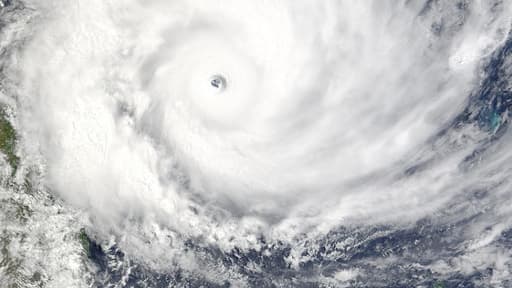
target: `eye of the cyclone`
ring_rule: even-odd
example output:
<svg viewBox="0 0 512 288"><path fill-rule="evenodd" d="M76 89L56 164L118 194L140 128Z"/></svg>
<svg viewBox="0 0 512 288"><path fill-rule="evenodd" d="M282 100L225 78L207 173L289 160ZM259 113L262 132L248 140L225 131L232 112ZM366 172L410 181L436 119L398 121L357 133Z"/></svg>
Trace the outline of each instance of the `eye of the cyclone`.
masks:
<svg viewBox="0 0 512 288"><path fill-rule="evenodd" d="M221 75L214 75L210 78L210 82L211 86L219 92L223 91L226 87L226 78Z"/></svg>

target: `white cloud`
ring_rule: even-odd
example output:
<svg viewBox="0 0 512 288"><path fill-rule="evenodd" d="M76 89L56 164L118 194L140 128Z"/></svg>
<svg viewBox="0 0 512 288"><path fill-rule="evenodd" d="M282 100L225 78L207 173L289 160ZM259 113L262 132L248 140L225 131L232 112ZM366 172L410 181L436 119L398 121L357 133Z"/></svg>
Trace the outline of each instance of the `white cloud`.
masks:
<svg viewBox="0 0 512 288"><path fill-rule="evenodd" d="M426 143L460 113L478 82L482 61L502 43L510 27L511 6L505 2L499 14L485 1L472 1L467 11L454 9L450 1L443 13L420 12L423 6L406 0L390 5L380 1L324 1L320 3L304 1L259 2L251 1L149 1L56 1L30 3L41 14L27 31L33 31L17 60L20 77L20 122L26 151L44 156L49 186L65 200L91 213L103 231L121 233L137 228L139 235L124 240L142 250L145 244L140 238L149 237L164 247L179 240L179 235L200 236L227 249L235 245L254 248L256 235L290 238L310 229L322 233L338 225L357 223L410 223L433 212L485 176L494 165L501 167L498 159L472 172L461 172L458 165L478 142L469 140L461 150L449 146L459 140L454 132L446 136L445 143L434 145ZM431 160L424 170L408 177L398 176L418 160ZM219 74L226 78L226 89L219 93L209 85L210 76ZM476 139L483 137L473 126L461 131ZM128 228L130 221L140 221L142 227ZM430 29L435 23L443 23L441 32ZM158 250L140 252L160 257ZM507 174L498 174L496 182Z"/></svg>

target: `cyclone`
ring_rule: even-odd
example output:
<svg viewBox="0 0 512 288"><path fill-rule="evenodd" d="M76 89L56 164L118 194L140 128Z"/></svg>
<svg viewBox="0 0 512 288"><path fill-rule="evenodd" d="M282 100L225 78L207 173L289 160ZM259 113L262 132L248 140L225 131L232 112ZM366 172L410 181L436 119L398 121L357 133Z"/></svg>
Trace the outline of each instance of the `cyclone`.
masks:
<svg viewBox="0 0 512 288"><path fill-rule="evenodd" d="M298 287L414 287L449 287L459 277L482 287L506 287L512 262L509 238L512 234L510 133L507 129L510 100L510 38L512 7L511 1L173 1L153 0L99 1L26 1L1 2L4 15L15 15L2 29L2 103L12 108L11 119L20 139L18 153L22 159L17 181L37 170L37 188L58 199L90 241L89 265L81 270L78 283L96 287ZM403 275L394 270L397 264L421 274L411 283L376 275ZM59 282L46 281L49 287L59 287ZM113 277L121 270L124 277Z"/></svg>

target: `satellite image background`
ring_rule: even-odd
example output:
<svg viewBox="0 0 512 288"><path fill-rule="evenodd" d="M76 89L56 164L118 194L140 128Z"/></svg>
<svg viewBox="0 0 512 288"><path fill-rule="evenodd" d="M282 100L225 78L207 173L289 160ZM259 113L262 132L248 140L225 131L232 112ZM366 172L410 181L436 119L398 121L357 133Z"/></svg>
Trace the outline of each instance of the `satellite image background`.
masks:
<svg viewBox="0 0 512 288"><path fill-rule="evenodd" d="M512 287L512 134L508 128L512 95L512 1L255 1L75 0L2 0L0 10L0 287L499 287Z"/></svg>

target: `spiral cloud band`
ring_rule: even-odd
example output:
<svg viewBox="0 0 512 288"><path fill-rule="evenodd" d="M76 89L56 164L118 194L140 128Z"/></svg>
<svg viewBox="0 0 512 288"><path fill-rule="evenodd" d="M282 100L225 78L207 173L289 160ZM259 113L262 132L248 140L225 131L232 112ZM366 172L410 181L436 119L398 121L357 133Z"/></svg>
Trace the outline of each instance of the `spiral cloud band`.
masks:
<svg viewBox="0 0 512 288"><path fill-rule="evenodd" d="M479 189L488 191L485 201L489 216L479 218L464 233L465 243L480 255L499 249L491 245L496 237L511 226L510 132L505 130L489 150L482 148L489 137L496 137L499 126L486 129L476 121L456 126L462 115L474 115L471 106L487 76L484 68L507 43L512 23L512 2L508 1L234 1L143 1L137 0L115 1L22 1L32 12L15 57L6 62L8 80L15 84L16 115L27 166L44 166L44 186L88 217L88 230L100 242L115 234L116 245L132 258L160 271L180 267L187 271L204 270L208 279L226 278L244 287L244 277L213 269L199 252L186 252L187 239L213 246L226 253L234 249L263 251L266 242L292 246L286 260L292 268L305 261L306 246L341 227L408 227L425 218L441 224L454 223L478 213L467 205L471 200L468 195ZM484 265L494 265L497 277L509 267L507 260L490 258ZM361 274L355 270L344 270L333 278L337 285ZM444 265L466 272L458 261L431 266L434 271Z"/></svg>

